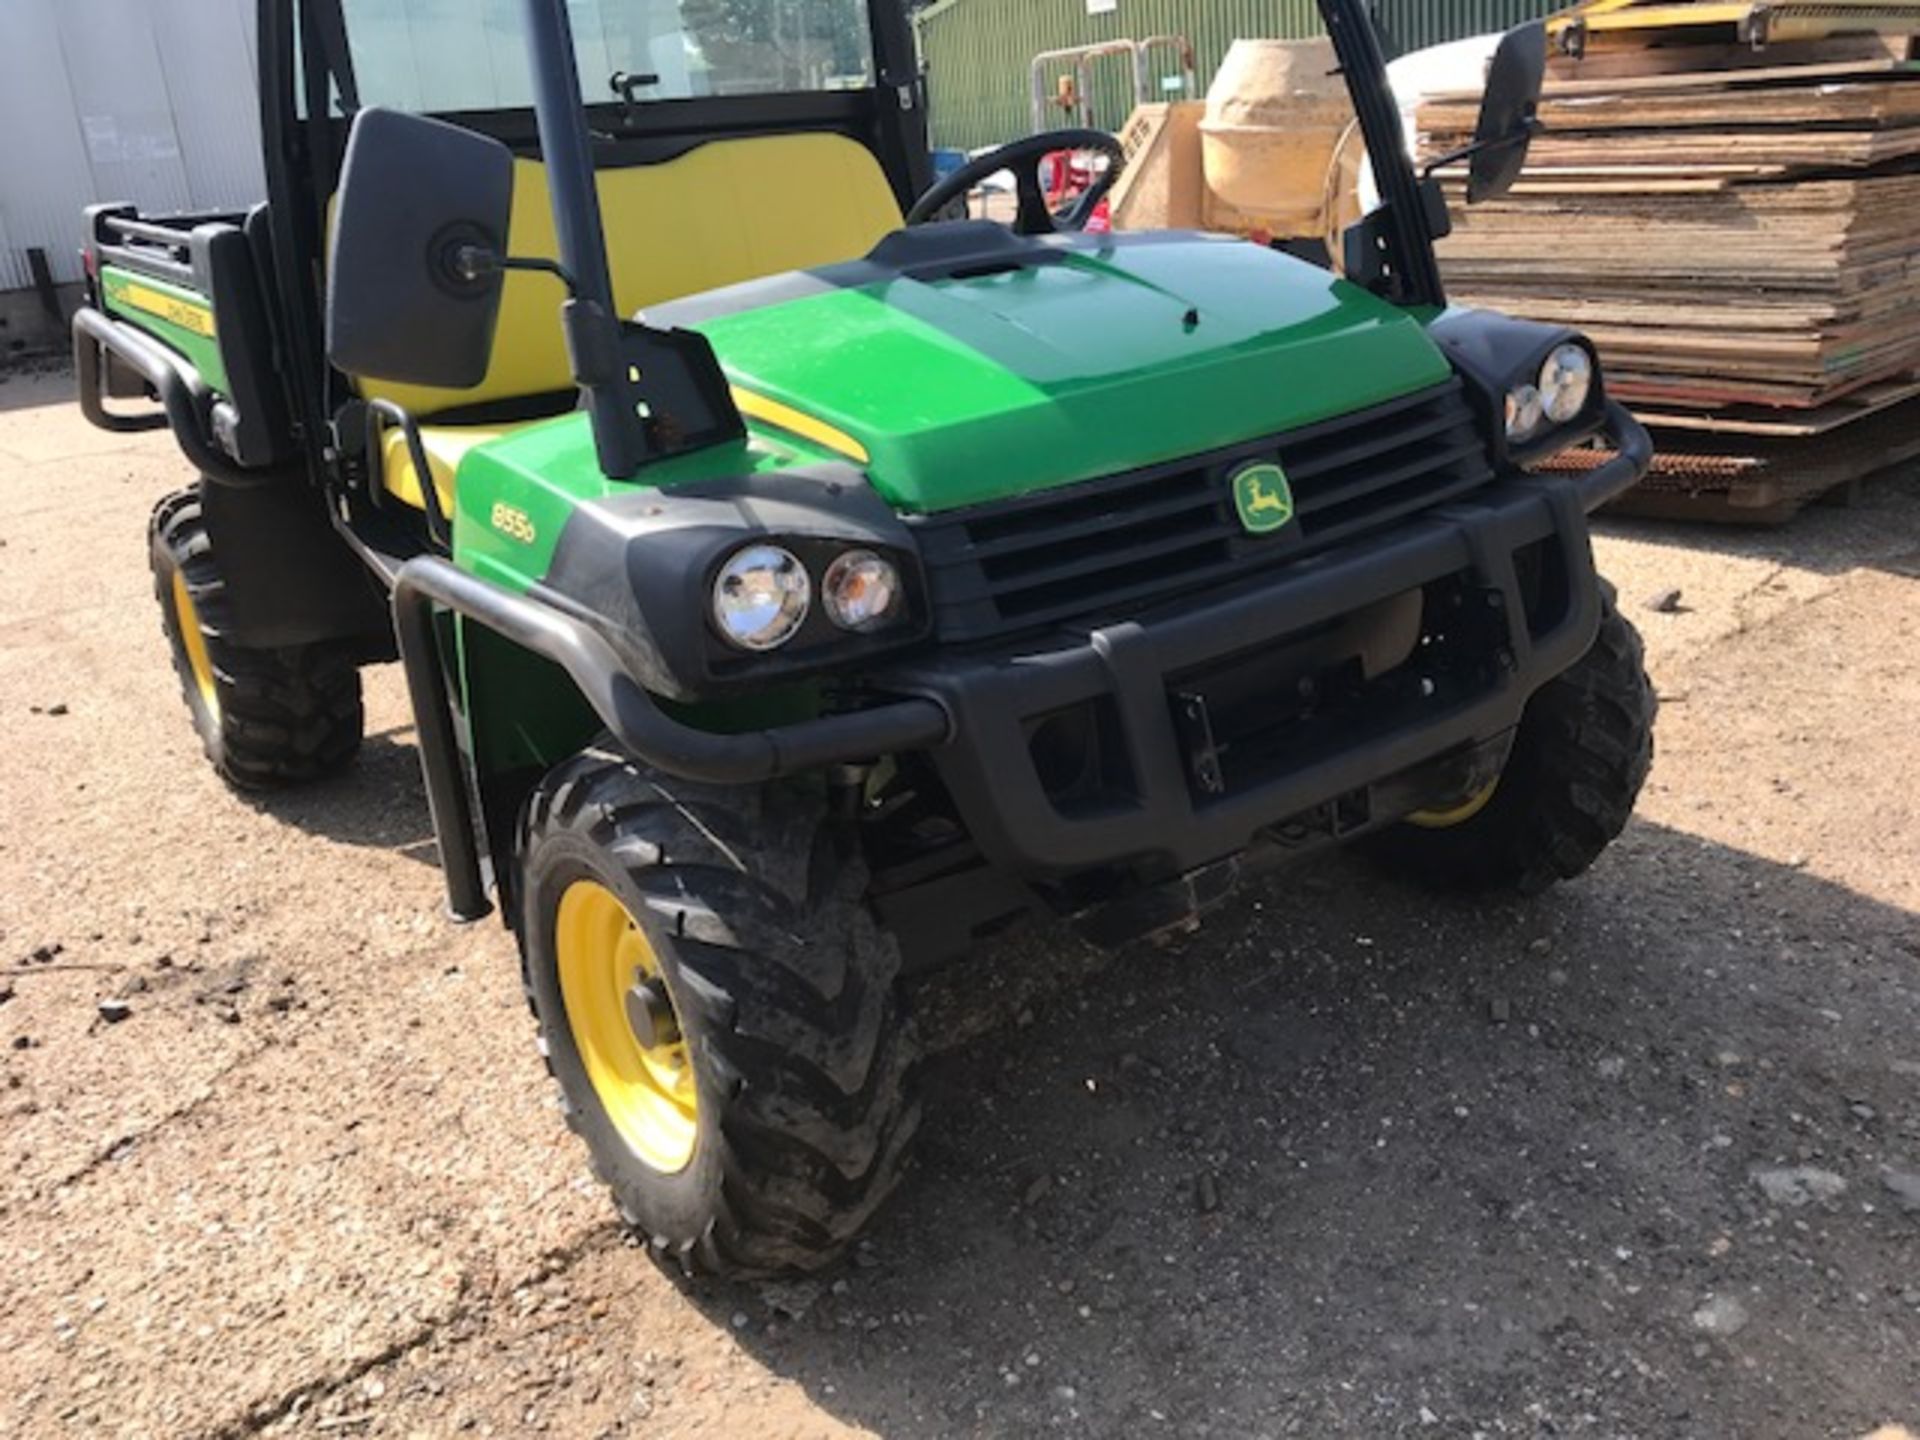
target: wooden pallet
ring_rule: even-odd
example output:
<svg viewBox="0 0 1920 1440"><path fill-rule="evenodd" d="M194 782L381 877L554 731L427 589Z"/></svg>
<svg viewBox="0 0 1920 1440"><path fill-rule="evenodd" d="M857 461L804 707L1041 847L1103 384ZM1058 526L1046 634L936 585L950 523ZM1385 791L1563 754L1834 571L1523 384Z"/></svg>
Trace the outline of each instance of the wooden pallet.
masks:
<svg viewBox="0 0 1920 1440"><path fill-rule="evenodd" d="M1920 66L1882 53L1876 58L1725 72L1695 71L1556 82L1542 106L1548 132L1536 141L1522 185L1499 201L1476 207L1455 204L1455 232L1438 247L1450 295L1459 300L1580 327L1598 343L1617 395L1643 407L1712 417L1763 406L1826 416L1857 413L1837 403L1920 367L1920 110ZM1477 111L1465 97L1440 97L1421 106L1422 149L1437 154L1465 141ZM1460 201L1458 175L1442 177Z"/></svg>
<svg viewBox="0 0 1920 1440"><path fill-rule="evenodd" d="M1657 454L1647 479L1608 508L1608 513L1753 525L1780 525L1817 501L1851 496L1870 477L1920 460L1920 396L1912 396L1840 428L1810 435L1768 436L1715 434L1653 426ZM1568 452L1539 467L1549 472L1580 473L1597 467L1613 457L1610 451L1595 449Z"/></svg>

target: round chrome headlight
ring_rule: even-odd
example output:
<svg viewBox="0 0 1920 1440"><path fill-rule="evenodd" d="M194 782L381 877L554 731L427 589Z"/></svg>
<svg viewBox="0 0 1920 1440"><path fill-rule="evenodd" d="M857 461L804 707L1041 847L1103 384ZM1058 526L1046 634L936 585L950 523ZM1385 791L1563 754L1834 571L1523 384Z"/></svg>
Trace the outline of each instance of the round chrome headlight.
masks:
<svg viewBox="0 0 1920 1440"><path fill-rule="evenodd" d="M1593 389L1594 367L1592 356L1584 346L1570 343L1556 347L1542 367L1538 388L1545 416L1555 424L1568 424L1577 419L1585 410Z"/></svg>
<svg viewBox="0 0 1920 1440"><path fill-rule="evenodd" d="M775 649L792 639L807 618L811 601L811 582L805 566L791 552L772 544L753 544L736 551L722 567L713 585L713 614L719 629L728 641L745 650L760 652Z"/></svg>
<svg viewBox="0 0 1920 1440"><path fill-rule="evenodd" d="M841 629L858 632L874 630L886 624L896 611L902 590L900 573L893 563L870 550L856 549L844 552L833 561L825 576L822 587L824 603L829 617Z"/></svg>
<svg viewBox="0 0 1920 1440"><path fill-rule="evenodd" d="M1532 437L1542 426L1544 415L1544 402L1540 392L1534 385L1524 384L1515 387L1508 392L1505 403L1505 426L1508 439L1514 442L1522 442Z"/></svg>

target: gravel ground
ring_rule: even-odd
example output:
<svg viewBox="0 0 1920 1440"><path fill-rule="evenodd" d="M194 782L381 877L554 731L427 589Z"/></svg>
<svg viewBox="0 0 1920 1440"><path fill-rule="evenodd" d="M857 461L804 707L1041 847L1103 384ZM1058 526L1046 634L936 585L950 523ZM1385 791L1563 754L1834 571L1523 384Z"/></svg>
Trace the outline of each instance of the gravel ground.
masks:
<svg viewBox="0 0 1920 1440"><path fill-rule="evenodd" d="M202 763L178 700L147 589L144 517L183 471L166 438L90 431L68 402L64 375L0 377L0 1240L0 1435L528 1434L1855 1437L1920 1418L1920 481L1881 481L1855 510L1819 510L1770 535L1607 525L1600 553L1647 638L1664 704L1658 766L1634 827L1589 878L1529 906L1434 903L1337 856L1250 889L1191 938L1110 958L1032 931L926 983L921 1007L938 1045L921 1167L848 1267L813 1283L680 1290L623 1238L548 1100L503 932L445 925L402 689L393 671L370 676L370 743L350 775L304 793L253 803L224 792Z"/></svg>

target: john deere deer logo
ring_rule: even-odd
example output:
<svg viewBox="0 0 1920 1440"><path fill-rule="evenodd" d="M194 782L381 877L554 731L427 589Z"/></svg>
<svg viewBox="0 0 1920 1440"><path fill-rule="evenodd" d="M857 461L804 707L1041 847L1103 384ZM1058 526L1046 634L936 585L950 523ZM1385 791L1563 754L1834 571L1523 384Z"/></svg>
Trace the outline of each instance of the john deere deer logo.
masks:
<svg viewBox="0 0 1920 1440"><path fill-rule="evenodd" d="M1248 532L1256 535L1270 533L1284 527L1295 518L1295 505L1287 475L1277 463L1261 462L1246 466L1233 475L1233 490L1236 507L1241 523Z"/></svg>

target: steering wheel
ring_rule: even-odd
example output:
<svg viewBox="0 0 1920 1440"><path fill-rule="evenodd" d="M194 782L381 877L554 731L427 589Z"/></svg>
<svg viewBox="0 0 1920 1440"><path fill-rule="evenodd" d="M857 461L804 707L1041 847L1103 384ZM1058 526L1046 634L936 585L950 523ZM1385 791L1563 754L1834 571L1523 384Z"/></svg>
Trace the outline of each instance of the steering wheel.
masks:
<svg viewBox="0 0 1920 1440"><path fill-rule="evenodd" d="M1015 234L1029 236L1082 230L1120 177L1126 154L1117 136L1093 129L1064 129L1037 134L1001 147L968 163L927 190L905 215L908 226L927 223L985 179L1006 169L1015 175L1018 209L1011 227ZM1069 208L1057 214L1048 207L1039 178L1041 160L1057 151L1095 150L1109 158L1107 169Z"/></svg>

